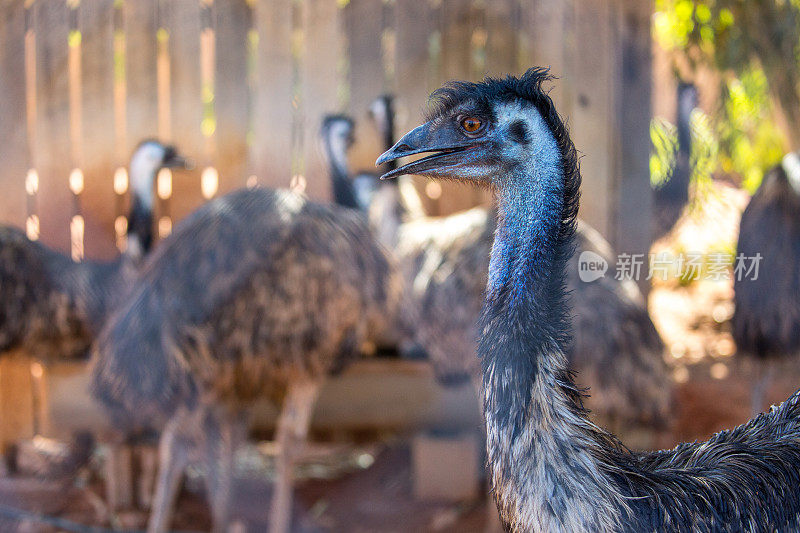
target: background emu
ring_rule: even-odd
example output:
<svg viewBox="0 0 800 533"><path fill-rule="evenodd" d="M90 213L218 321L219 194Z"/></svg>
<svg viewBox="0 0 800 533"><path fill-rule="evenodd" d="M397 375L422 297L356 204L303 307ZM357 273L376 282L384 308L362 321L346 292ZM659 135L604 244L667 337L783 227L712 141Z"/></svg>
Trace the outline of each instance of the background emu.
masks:
<svg viewBox="0 0 800 533"><path fill-rule="evenodd" d="M775 360L800 354L800 158L794 151L785 156L782 163L769 171L742 215L736 257L742 256L745 260L738 267L750 267L753 260L758 261L758 274L742 272L734 277L735 311L732 322L734 339L741 355L754 357L758 375L754 381L752 393L752 409L754 414L762 411Z"/></svg>
<svg viewBox="0 0 800 533"><path fill-rule="evenodd" d="M677 139L678 143L675 162L667 181L654 190L653 237L654 241L664 236L670 232L680 217L689 200L689 191L692 174L692 126L691 121L692 113L698 104L698 97L697 90L694 84L682 82L678 84L677 95Z"/></svg>
<svg viewBox="0 0 800 533"><path fill-rule="evenodd" d="M93 393L117 418L118 424L131 427L165 424L160 443L160 469L150 525L151 532L167 530L171 508L183 472L192 455L203 458L215 532L224 530L229 519L233 454L245 433L247 408L254 399L268 395L283 402L276 438L281 449L270 517L270 531L285 531L290 527L292 464L306 436L317 393L324 378L343 369L356 354L365 339L379 335L373 331L394 314L401 289L391 261L374 241L361 214L351 210L311 203L300 195L281 190L252 189L235 192L205 204L177 226L148 261L132 297L111 320L98 342L93 378Z"/></svg>
<svg viewBox="0 0 800 533"><path fill-rule="evenodd" d="M86 260L79 262L36 241L29 240L21 230L6 225L0 228L0 352L21 347L34 356L45 358L57 357L66 359L85 356L94 337L100 330L110 310L119 303L129 288L144 255L152 245L153 207L153 184L159 168L184 165L185 161L176 152L174 148L149 139L139 144L132 157L130 165L131 205L128 221L126 250L111 262Z"/></svg>
<svg viewBox="0 0 800 533"><path fill-rule="evenodd" d="M635 453L626 450L614 437L589 422L563 355L571 332L564 281L577 221L580 179L577 154L565 126L542 84L549 79L546 69L532 69L520 78L488 79L478 84L457 81L435 92L438 103L424 124L405 135L377 163L425 151L430 155L385 174L387 178L411 172L435 178L458 179L493 188L498 200L498 227L492 249L478 351L482 362L484 411L487 427L487 449L495 498L505 527L517 531L657 531L793 530L800 526L800 496L795 489L800 479L800 391L781 406L733 430L721 432L705 442L685 443L669 451Z"/></svg>
<svg viewBox="0 0 800 533"><path fill-rule="evenodd" d="M402 197L395 185L378 204L366 205L373 227L394 228L395 235L382 234L385 243L391 245L400 263L414 308L407 316L413 321L416 340L431 360L438 379L445 384L456 384L480 375L476 346L478 335L477 325L485 291L490 251L496 227L494 209L479 207L445 217L423 217L406 208L407 203L422 205L418 198L405 202L415 192L412 185ZM643 297L634 281L616 281L611 274L589 283L579 280L577 255L586 250L602 256L611 266L616 262L610 246L595 229L582 222L578 227L577 254L568 264L567 287L572 295L574 340L567 352L568 366L577 372L578 382L594 391L588 403L596 418L615 430L636 435L636 446L651 446L652 434L636 431L667 428L673 416L671 379L663 358L664 346L647 312ZM394 138L384 128L393 123L391 106L381 105L390 100L382 96L371 105L372 117L390 116L375 122L381 137L388 142ZM395 179L375 185L377 191L385 190ZM334 159L344 160L347 153L341 152ZM395 168L394 162L388 162L387 171Z"/></svg>

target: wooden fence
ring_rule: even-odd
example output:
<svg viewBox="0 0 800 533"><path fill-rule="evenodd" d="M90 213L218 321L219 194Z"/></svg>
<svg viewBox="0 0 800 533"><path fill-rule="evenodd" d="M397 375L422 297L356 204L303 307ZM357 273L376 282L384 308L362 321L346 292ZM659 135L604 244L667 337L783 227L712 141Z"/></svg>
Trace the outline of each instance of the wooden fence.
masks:
<svg viewBox="0 0 800 533"><path fill-rule="evenodd" d="M207 198L253 183L304 189L312 198L327 199L330 190L317 136L321 114L334 111L351 113L357 120L357 143L352 152L353 169L370 169L382 148L365 115L369 101L384 91L398 96L398 134L417 123L428 93L447 79L471 79L521 72L531 65L548 65L559 78L552 93L569 122L582 158L584 180L582 214L622 251L642 252L649 241L650 196L648 167L651 80L649 0L1 0L0 5L0 221L26 227L30 235L77 258L111 258L115 253L127 206L127 158L142 138L156 136L172 142L198 162L196 170L161 174L158 179L157 219L161 235ZM42 367L27 382L27 371L0 362L0 419L19 420L17 433L27 433L48 394L37 389ZM487 200L469 187L420 183L427 209L433 214L446 214Z"/></svg>
<svg viewBox="0 0 800 533"><path fill-rule="evenodd" d="M3 0L0 15L0 220L24 226L48 244L79 257L105 258L114 254L115 232L124 232L127 188L124 166L136 142L153 135L173 142L199 162L196 170L160 176L158 214L161 234L208 197L251 183L304 188L312 198L326 199L329 191L317 136L320 115L329 111L351 112L359 122L353 168L370 168L381 147L364 113L370 100L384 91L399 95L399 132L416 123L428 93L447 79L518 73L535 64L549 65L560 78L553 91L562 113L569 117L577 147L584 153L584 216L621 248L640 250L646 241L649 192L647 185L648 124L650 114L649 1L607 0ZM466 188L422 186L430 212L443 215L486 199Z"/></svg>

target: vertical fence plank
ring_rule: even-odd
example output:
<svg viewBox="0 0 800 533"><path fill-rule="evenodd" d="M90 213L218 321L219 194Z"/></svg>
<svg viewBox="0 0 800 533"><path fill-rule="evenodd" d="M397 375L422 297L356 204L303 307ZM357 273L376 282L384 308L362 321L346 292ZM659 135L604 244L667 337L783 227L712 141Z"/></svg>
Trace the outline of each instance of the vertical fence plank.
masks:
<svg viewBox="0 0 800 533"><path fill-rule="evenodd" d="M473 0L443 0L442 7L442 57L443 77L447 80L454 80L473 79L472 36L475 19L475 6ZM436 202L437 215L445 215L473 207L475 203L475 190L458 183L446 182L438 182L431 187L438 192L441 187L440 196Z"/></svg>
<svg viewBox="0 0 800 533"><path fill-rule="evenodd" d="M441 82L441 71L439 67L441 48L441 36L439 22L441 14L441 5L434 5L434 0L397 0L396 13L396 30L397 64L396 76L398 91L396 103L396 134L400 135L419 123L429 95ZM437 203L424 193L427 182L424 178L413 178L425 209L429 213L436 213Z"/></svg>
<svg viewBox="0 0 800 533"><path fill-rule="evenodd" d="M157 0L124 1L124 26L126 42L127 119L127 135L130 153L143 138L156 136L158 127L157 106L157 80L156 57L157 50L156 33L158 28L157 15Z"/></svg>
<svg viewBox="0 0 800 533"><path fill-rule="evenodd" d="M24 0L10 0L0 5L0 140L0 159L3 163L0 173L0 188L3 193L0 197L0 222L24 227L26 214L24 181L28 166L27 133L26 123L24 45L25 33L25 13Z"/></svg>
<svg viewBox="0 0 800 533"><path fill-rule="evenodd" d="M82 61L83 139L84 147L84 189L81 198L85 229L84 237L86 257L107 259L116 255L113 224L115 213L114 196L112 180L115 167L115 138L110 132L114 119L114 107L113 21L114 12L113 3L103 0L83 0L79 6L79 26L81 33Z"/></svg>
<svg viewBox="0 0 800 533"><path fill-rule="evenodd" d="M523 2L521 16L524 26L523 30L527 35L526 41L530 47L528 51L531 65L549 67L552 74L560 78L550 93L563 116L568 114L567 103L565 97L566 87L569 82L565 77L567 73L567 56L565 50L565 34L567 34L567 15L572 5L572 0L537 0L529 2Z"/></svg>
<svg viewBox="0 0 800 533"><path fill-rule="evenodd" d="M581 217L606 236L610 235L610 216L614 144L613 134L614 116L612 104L614 87L613 62L614 53L610 30L611 12L608 0L582 0L575 3L575 32L580 38L577 43L571 77L576 96L571 113L572 138L582 155L581 166L583 177L582 190L585 198L592 198L592 202L583 202L581 206Z"/></svg>
<svg viewBox="0 0 800 533"><path fill-rule="evenodd" d="M169 34L169 42L171 119L171 127L176 145L181 152L195 160L195 168L191 170L176 169L173 173L173 191L170 201L170 208L173 221L177 222L190 213L204 201L200 187L200 173L208 161L204 161L205 149L205 140L201 132L201 123L203 115L202 102L202 88L200 66L200 41L201 37L200 0L170 0L164 16L166 20L164 25Z"/></svg>
<svg viewBox="0 0 800 533"><path fill-rule="evenodd" d="M246 0L226 0L216 2L216 132L218 157L215 163L220 173L220 194L242 186L246 177L247 170L247 132L250 125L248 75L248 36L252 25L251 10Z"/></svg>
<svg viewBox="0 0 800 533"><path fill-rule="evenodd" d="M255 111L257 119L254 126L253 158L257 176L260 184L275 187L287 187L291 176L292 68L291 63L291 27L292 15L291 6L292 0L258 0L254 13L258 35L256 92L255 97Z"/></svg>
<svg viewBox="0 0 800 533"><path fill-rule="evenodd" d="M323 114L338 111L337 91L339 84L338 63L344 52L343 25L343 14L335 0L305 0L304 11L305 51L303 59L302 75L304 120L304 166L307 185L306 191L312 199L330 200L330 187L328 165L319 138L319 130Z"/></svg>
<svg viewBox="0 0 800 533"><path fill-rule="evenodd" d="M4 357L0 362L0 452L8 445L21 439L27 439L33 437L35 429L34 424L34 414L35 408L33 398L33 382L31 374L31 358L18 352L14 357Z"/></svg>
<svg viewBox="0 0 800 533"><path fill-rule="evenodd" d="M485 27L487 32L486 53L486 64L487 70L484 74L496 77L511 74L518 74L518 58L517 35L521 22L519 18L519 0L495 0L486 3Z"/></svg>
<svg viewBox="0 0 800 533"><path fill-rule="evenodd" d="M375 0L351 0L344 10L349 57L350 112L358 122L356 142L350 151L350 159L354 170L362 168L372 169L376 158L383 150L382 141L372 126L367 124L366 111L371 101L384 92L384 67L382 49L383 3Z"/></svg>
<svg viewBox="0 0 800 533"><path fill-rule="evenodd" d="M37 54L37 94L38 108L36 144L34 151L34 163L39 171L39 214L41 225L41 241L65 253L70 253L70 221L72 209L72 195L68 187L70 164L68 84L68 9L65 2L42 2L34 5Z"/></svg>
<svg viewBox="0 0 800 533"><path fill-rule="evenodd" d="M615 199L612 209L616 216L612 242L618 250L633 253L643 253L649 250L652 208L652 196L649 173L649 153L650 149L649 126L651 114L652 59L650 52L650 16L653 7L651 1L633 3L616 2L618 37L617 54L620 62L615 70L620 74L616 93L618 125L617 157ZM645 291L649 288L646 281L641 280L640 287Z"/></svg>

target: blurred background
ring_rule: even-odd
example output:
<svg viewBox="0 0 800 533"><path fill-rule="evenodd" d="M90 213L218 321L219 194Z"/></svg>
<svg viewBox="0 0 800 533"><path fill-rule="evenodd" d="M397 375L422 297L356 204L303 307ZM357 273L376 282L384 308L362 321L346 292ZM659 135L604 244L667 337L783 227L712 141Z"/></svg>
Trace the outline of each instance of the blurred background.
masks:
<svg viewBox="0 0 800 533"><path fill-rule="evenodd" d="M160 170L156 183L156 233L165 238L179 221L205 201L240 187L289 187L322 202L331 200L331 186L319 132L323 115L334 112L350 114L357 123L350 159L351 170L371 170L384 142L366 116L371 101L381 94L395 94L396 134L418 125L428 94L447 80L520 74L533 65L549 66L556 77L551 93L580 152L583 181L581 216L621 254L722 254L724 275L720 279L674 271L663 279L635 279L665 346L663 356L675 393L672 425L645 438L646 447L670 446L748 420L753 362L736 359L730 320L734 313L732 269L740 216L768 170L800 144L800 65L798 58L800 2L791 0L108 0L2 0L0 16L0 220L74 259L110 259L125 246L129 200L128 159L139 141L152 136L173 143L196 163L191 171ZM472 387L446 388L437 383L428 363L389 357L362 362L327 384L315 412L312 435L324 445L302 473L298 496L306 529L343 531L481 530L484 523L479 410ZM19 353L0 361L0 443L17 453L20 477L0 477L0 503L85 522L108 523L108 515L98 510L102 472L87 473L67 485L24 470L79 431L101 432L109 423L87 393L86 362L42 363ZM453 184L413 180L426 214L441 217L492 201L488 193ZM188 489L182 497L175 526L201 530L209 524L202 498ZM766 395L777 403L798 387L800 373L789 363ZM276 410L266 402L256 408L255 436L270 436ZM115 524L140 527L141 516L132 511ZM243 503L242 516L258 515L259 505ZM475 466L455 475L450 464Z"/></svg>

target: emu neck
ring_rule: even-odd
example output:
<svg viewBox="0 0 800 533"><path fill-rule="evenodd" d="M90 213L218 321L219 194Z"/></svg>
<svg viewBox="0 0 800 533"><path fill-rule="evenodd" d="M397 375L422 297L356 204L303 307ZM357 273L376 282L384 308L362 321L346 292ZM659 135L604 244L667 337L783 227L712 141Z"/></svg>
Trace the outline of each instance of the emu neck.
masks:
<svg viewBox="0 0 800 533"><path fill-rule="evenodd" d="M140 261L149 250L153 242L153 222L154 186L159 168L134 156L131 165L131 204L128 217L127 244L124 256L135 261Z"/></svg>
<svg viewBox="0 0 800 533"><path fill-rule="evenodd" d="M569 318L563 292L565 262L571 248L571 232L562 227L565 206L564 189L564 170L558 152L535 150L532 164L509 175L498 190L498 225L491 255L486 301L482 319L482 334L478 349L482 362L488 457L495 496L503 521L513 530L536 531L614 531L618 525L619 511L598 457L598 447L567 372L564 354Z"/></svg>
<svg viewBox="0 0 800 533"><path fill-rule="evenodd" d="M346 157L346 147L331 139L327 139L326 144L326 150L330 162L331 184L335 203L342 206L354 209L359 207L349 174L349 170Z"/></svg>

